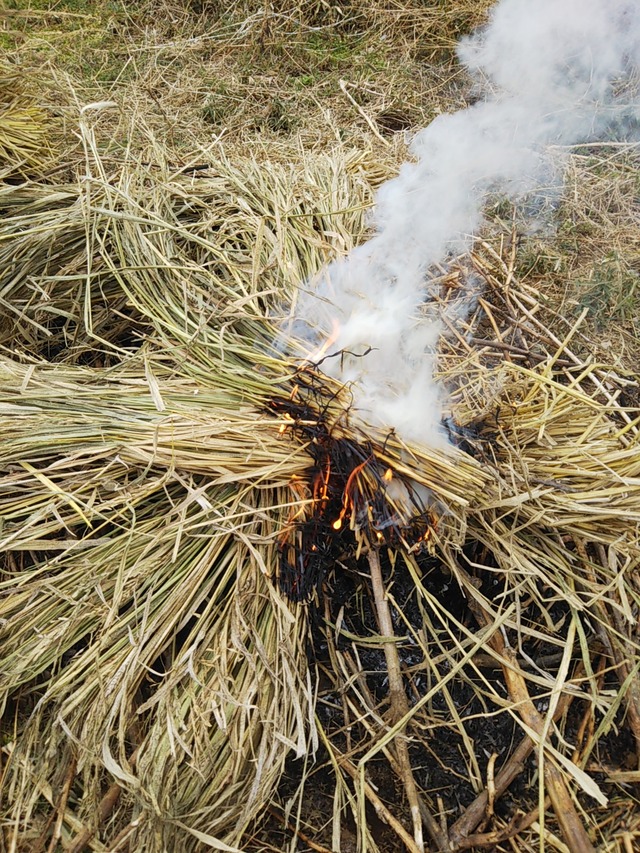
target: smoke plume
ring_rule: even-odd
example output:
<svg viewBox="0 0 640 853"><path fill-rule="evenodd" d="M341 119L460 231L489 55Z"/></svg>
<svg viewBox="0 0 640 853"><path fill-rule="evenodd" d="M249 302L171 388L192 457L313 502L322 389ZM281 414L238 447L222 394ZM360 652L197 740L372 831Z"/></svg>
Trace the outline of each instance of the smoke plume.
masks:
<svg viewBox="0 0 640 853"><path fill-rule="evenodd" d="M372 223L375 235L344 259L329 265L299 298L297 331L303 330L312 350L332 338L328 352L342 355L324 359L321 368L353 386L354 405L368 422L395 428L402 437L426 443L442 443L439 391L433 381L434 349L441 327L429 311L429 267L470 247L472 237L483 226L482 208L489 194L496 193L515 201L531 196L540 187L559 182L562 170L558 147L591 140L638 125L640 113L637 91L629 82L640 65L640 4L635 0L502 0L495 8L486 27L460 44L458 57L482 86L482 99L463 111L440 116L415 137L411 146L412 162L404 164L397 177L379 189Z"/></svg>

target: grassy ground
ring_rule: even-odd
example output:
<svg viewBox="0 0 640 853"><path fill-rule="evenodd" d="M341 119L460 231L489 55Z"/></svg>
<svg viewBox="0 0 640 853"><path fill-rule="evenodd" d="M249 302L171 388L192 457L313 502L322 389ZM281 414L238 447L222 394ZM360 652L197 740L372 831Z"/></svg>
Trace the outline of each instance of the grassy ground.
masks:
<svg viewBox="0 0 640 853"><path fill-rule="evenodd" d="M274 387L293 404L298 393L272 345L269 301L363 239L374 190L406 160L410 135L440 113L465 107L475 96L455 57L456 39L484 21L491 2L281 0L93 2L88 0L0 0L0 42L7 70L0 73L0 209L11 213L0 232L2 433L3 653L8 690L3 739L3 815L0 850L161 850L152 815L172 815L166 837L197 850L213 846L207 826L247 850L413 850L400 831L411 826L408 758L418 789L458 850L570 850L558 813L578 813L598 851L630 851L640 838L637 758L640 740L640 695L637 690L638 527L637 366L640 361L640 175L637 145L594 145L571 150L562 199L538 229L500 199L491 209L474 254L445 273L445 303L473 268L485 287L471 316L460 319L443 345L441 375L451 388L450 410L479 462L414 457L417 472L452 508L433 529L433 554L382 556L396 620L386 630L361 578L370 569L361 553L337 556L352 572L330 582L327 597L307 625L302 606L283 604L263 575L283 526L305 496L307 433L297 433L279 408L284 444L262 414ZM397 646L413 704L409 754L387 734L402 713L389 698L390 646ZM533 731L544 737L551 729L555 739L546 761L568 774L557 788L530 756L516 762L513 746ZM503 763L521 768L510 794L491 800L493 771ZM486 787L490 798L468 841L459 824ZM401 469L407 456L375 435L372 453ZM78 732L96 747L88 757L72 748ZM321 760L313 769L304 756L315 738ZM334 394L311 388L326 409L331 416ZM316 656L308 672L303 648L311 635ZM228 785L248 807L237 817ZM183 836L172 809L195 831ZM501 638L518 644L515 664ZM274 737L269 725L280 713L284 722Z"/></svg>
<svg viewBox="0 0 640 853"><path fill-rule="evenodd" d="M6 55L29 75L38 102L72 129L79 108L93 101L115 101L115 111L104 113L99 143L118 151L135 144L137 124L152 130L177 162L196 162L212 144L231 157L250 156L295 163L301 152L355 148L373 153L380 166L380 179L392 173L405 158L408 133L426 125L436 114L465 107L469 85L455 61L456 38L482 22L491 3L425 3L413 0L384 4L360 2L333 5L315 0L268 3L167 2L95 3L88 0L5 0L0 19L0 37ZM565 198L547 237L521 238L517 271L536 284L550 282L549 299L565 302L568 312L589 308L595 337L633 363L637 354L639 289L638 281L639 255L635 208L638 191L637 148L625 146L576 149L568 170ZM512 228L502 217L503 230Z"/></svg>
<svg viewBox="0 0 640 853"><path fill-rule="evenodd" d="M228 146L255 145L273 157L274 146L330 146L340 142L354 144L381 143L376 134L390 138L394 130L424 125L437 110L451 104L456 72L449 64L441 66L430 61L435 56L450 58L454 34L482 20L482 3L473 12L449 13L444 23L436 11L418 3L411 7L357 3L332 6L318 2L294 4L128 3L6 3L3 39L6 50L15 50L24 62L36 64L52 63L58 73L69 73L85 98L121 97L144 111L173 146L190 149L222 135Z"/></svg>

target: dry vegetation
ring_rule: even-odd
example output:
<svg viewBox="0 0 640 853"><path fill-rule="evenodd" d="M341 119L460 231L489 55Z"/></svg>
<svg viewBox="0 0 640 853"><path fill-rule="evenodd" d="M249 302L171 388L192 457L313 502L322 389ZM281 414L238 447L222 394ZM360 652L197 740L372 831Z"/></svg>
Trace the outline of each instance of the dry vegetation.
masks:
<svg viewBox="0 0 640 853"><path fill-rule="evenodd" d="M632 851L640 845L640 635L640 471L638 147L628 142L572 150L564 197L544 230L533 233L520 212L497 202L473 253L440 270L442 316L457 317L440 343L439 379L447 387L451 448L408 447L350 413L348 394L303 360L286 358L275 319L307 277L363 239L375 189L404 160L408 133L442 111L463 107L470 91L451 51L458 36L482 22L490 2L192 2L95 3L88 0L5 0L0 17L5 60L0 77L0 701L3 710L0 851L17 851L368 851L429 850ZM355 513L359 494L377 497L386 471L407 488L418 482L434 495L427 512L381 536ZM314 545L327 572L311 600L296 601L300 575L287 576L282 556L315 567ZM350 524L336 534L326 529L342 503ZM470 312L448 310L473 289ZM389 498L391 517L408 512Z"/></svg>

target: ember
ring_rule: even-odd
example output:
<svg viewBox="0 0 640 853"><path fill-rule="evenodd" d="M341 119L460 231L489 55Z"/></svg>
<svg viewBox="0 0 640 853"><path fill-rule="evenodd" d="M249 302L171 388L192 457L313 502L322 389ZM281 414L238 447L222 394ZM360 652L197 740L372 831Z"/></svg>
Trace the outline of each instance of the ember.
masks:
<svg viewBox="0 0 640 853"><path fill-rule="evenodd" d="M278 581L283 591L293 599L304 600L310 596L336 562L382 545L414 551L427 547L435 520L422 495L411 481L380 462L378 457L385 449L370 442L359 442L330 426L324 411L313 398L317 391L314 370L304 367L296 377L296 395L271 400L269 408L283 420L279 428L281 435L289 431L309 442L307 448L313 460L306 483L297 478L290 486L297 504L279 540L280 555Z"/></svg>

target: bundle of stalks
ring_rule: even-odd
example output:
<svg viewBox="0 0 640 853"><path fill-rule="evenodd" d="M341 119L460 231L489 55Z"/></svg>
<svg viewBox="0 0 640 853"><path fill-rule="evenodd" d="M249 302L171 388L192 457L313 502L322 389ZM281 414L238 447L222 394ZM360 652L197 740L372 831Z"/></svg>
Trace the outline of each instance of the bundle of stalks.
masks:
<svg viewBox="0 0 640 853"><path fill-rule="evenodd" d="M50 121L45 111L36 104L35 99L26 92L23 77L6 64L0 64L0 169L5 176L26 176L40 173L45 163L51 156L50 143Z"/></svg>
<svg viewBox="0 0 640 853"><path fill-rule="evenodd" d="M426 834L438 849L504 848L515 835L524 851L562 832L569 849L588 850L601 831L581 810L589 797L604 805L612 777L598 754L614 725L640 742L640 699L636 685L640 496L639 414L628 403L638 386L621 368L589 360L580 316L569 322L546 311L533 288L517 283L512 260L485 245L472 260L485 291L472 315L453 326L441 342L440 379L450 390L450 422L460 447L409 446L391 431L371 427L353 407L350 393L308 360L286 356L289 342L276 319L295 298L295 287L362 237L371 193L364 156L308 157L302 169L215 160L173 166L153 137L142 155L118 161L103 151L86 121L81 128L87 163L77 183L3 185L0 257L2 303L0 393L1 700L11 726L3 747L7 849L183 850L251 848L245 832L267 806L273 810L288 758L298 757L304 769L286 812L310 821L303 793L314 776L307 758L320 742L331 773L331 827L315 835L337 849L354 829L359 850L422 849ZM538 801L526 800L527 818L495 813L493 804L533 750L538 760ZM440 807L434 794L448 761L476 799L447 823L453 800ZM482 751L494 726L506 733L502 776ZM397 775L409 809L397 795L377 794L383 764ZM456 265L443 273L442 300L456 298ZM369 802L391 827L381 841L366 808ZM324 587L319 618L306 619L315 606L300 604ZM316 641L316 670L308 667L306 641L312 628ZM439 746L448 739L463 757L458 766Z"/></svg>
<svg viewBox="0 0 640 853"><path fill-rule="evenodd" d="M371 203L371 189L366 179L367 161L361 156L309 158L303 170L272 164L267 175L263 165L249 161L240 168L218 158L176 167L167 162L164 150L153 140L138 158L121 163L98 151L92 128L83 126L88 170L75 185L38 185L2 187L3 229L2 254L4 319L0 343L21 351L27 357L85 362L103 348L121 354L135 347L154 321L162 341L185 342L197 355L192 371L206 371L227 345L245 346L250 359L257 360L262 349L273 354L278 332L265 316L292 296L293 282L305 280L334 254L347 251L363 232L363 213Z"/></svg>
<svg viewBox="0 0 640 853"><path fill-rule="evenodd" d="M543 799L548 795L567 848L591 851L594 840L602 840L596 822L572 802L569 790L573 785L604 807L608 799L584 768L597 772L602 767L596 758L615 719L629 737L635 766L640 758L640 696L637 685L640 536L640 414L637 377L620 365L594 359L586 309L568 317L551 309L534 287L521 284L514 276L515 239L502 256L486 243L472 260L486 287L474 315L461 321L443 344L442 371L452 386L452 410L462 423L475 423L474 451L498 472L497 493L479 502L468 518L468 543L474 542L473 557L444 545L441 555L469 597L469 608L480 626L491 634L486 644L502 667L513 714L536 747L540 768L538 817L543 817ZM517 821L497 832L466 838L479 814L471 807L450 829L449 842L458 847L505 842L518 827ZM589 703L579 726L564 721L557 741L549 736L573 695ZM553 658L557 649L557 663L550 668L539 658L542 648ZM615 690L602 674L607 666L618 676ZM534 695L545 704L542 716L530 700ZM492 686L494 706L504 708L504 701ZM580 692L576 691L577 672L585 680ZM506 779L513 769L505 761ZM488 798L495 796L492 780Z"/></svg>
<svg viewBox="0 0 640 853"><path fill-rule="evenodd" d="M279 427L292 425L238 406L237 398L220 388L191 383L131 358L126 368L104 371L76 366L2 364L2 498L4 571L2 696L14 707L16 733L7 751L7 786L15 843L23 843L31 827L47 835L36 819L42 797L69 776L64 803L55 800L57 833L73 850L83 836L74 827L97 830L92 820L107 773L120 794L118 809L110 816L116 838L124 831L132 844L151 850L159 832L163 845L189 847L189 837L205 842L237 843L246 825L272 791L290 751L302 756L314 744L313 699L306 673L304 612L282 600L275 585L281 537L301 510L313 511L318 501L310 496L301 505L299 487L314 475L307 444L283 436ZM401 471L403 462L388 445L382 458ZM422 470L438 464L433 452Z"/></svg>
<svg viewBox="0 0 640 853"><path fill-rule="evenodd" d="M467 447L491 476L490 486L470 504L463 547L434 528L433 558L384 546L368 554L376 604L366 605L356 594L366 633L342 596L326 603L322 639L330 651L320 665L329 685L320 695L321 736L338 775L333 798L342 805L333 827L333 844L349 835L350 815L357 830L358 849L387 849L394 841L405 849L420 850L425 831L434 850L543 849L591 851L600 843L613 850L627 850L638 841L640 824L632 795L626 800L630 818L614 838L609 827L611 801L626 797L618 782L636 780L640 749L640 695L637 688L640 543L640 409L629 404L638 393L637 379L617 365L596 362L588 353L585 312L569 320L548 309L534 289L515 280L511 249L505 260L486 244L472 260L486 287L472 316L458 321L441 341L440 378L450 386L451 415ZM539 771L530 795L516 801L519 812L498 805L507 788L532 772L529 757L534 752ZM381 765L387 763L401 783L412 811L388 809L389 789ZM456 285L469 276L454 264L444 277L443 302L456 298ZM381 837L365 815L372 805L393 831ZM612 730L627 743L621 757L610 759ZM380 697L380 671L389 675L388 698ZM450 754L455 743L463 761ZM374 654L376 625L380 644Z"/></svg>
<svg viewBox="0 0 640 853"><path fill-rule="evenodd" d="M268 437L261 442L259 418L232 405L226 414L218 392L173 382L163 395L165 410L159 415L140 367L100 379L95 370L64 367L19 368L15 363L3 369L3 436L14 436L3 448L3 550L6 559L3 583L3 701L12 703L17 735L7 750L6 789L12 820L12 844L49 838L43 803L48 791L65 791L64 802L52 795L57 837L70 849L83 849L98 828L98 804L107 782L120 798L109 819L109 837L125 832L133 849L153 849L160 836L165 847L189 849L213 834L233 844L279 777L288 751L303 755L313 742L312 701L304 657L304 618L298 610L281 602L268 576L292 471L304 472L303 454Z"/></svg>
<svg viewBox="0 0 640 853"><path fill-rule="evenodd" d="M327 554L320 573L307 579L297 538L302 517L327 513L327 502L317 496L317 436L322 432L330 446L350 447L344 469L331 474L333 491L350 478L351 495L380 487L382 473L430 489L434 510L445 506L460 539L466 506L487 480L477 464L453 449L410 448L384 430L370 430L351 410L349 393L304 361L288 361L278 349L279 327L270 316L290 295L292 284L311 275L332 253L346 250L359 232L370 192L357 157L342 165L328 157L309 162L303 175L275 166L267 181L263 168L249 163L243 171L223 161L210 165L206 175L174 170L162 159L123 163L115 170L99 153L92 131L84 126L88 172L77 185L29 184L3 187L4 317L0 393L2 553L2 703L13 731L4 747L6 840L10 848L129 849L197 849L238 845L247 825L272 797L288 756L304 756L317 746L313 693L304 650L307 625L304 608L283 598L275 581L292 547L299 596L309 596L332 564ZM396 501L381 523L403 533L418 512L423 536L434 521L422 504L401 507Z"/></svg>

